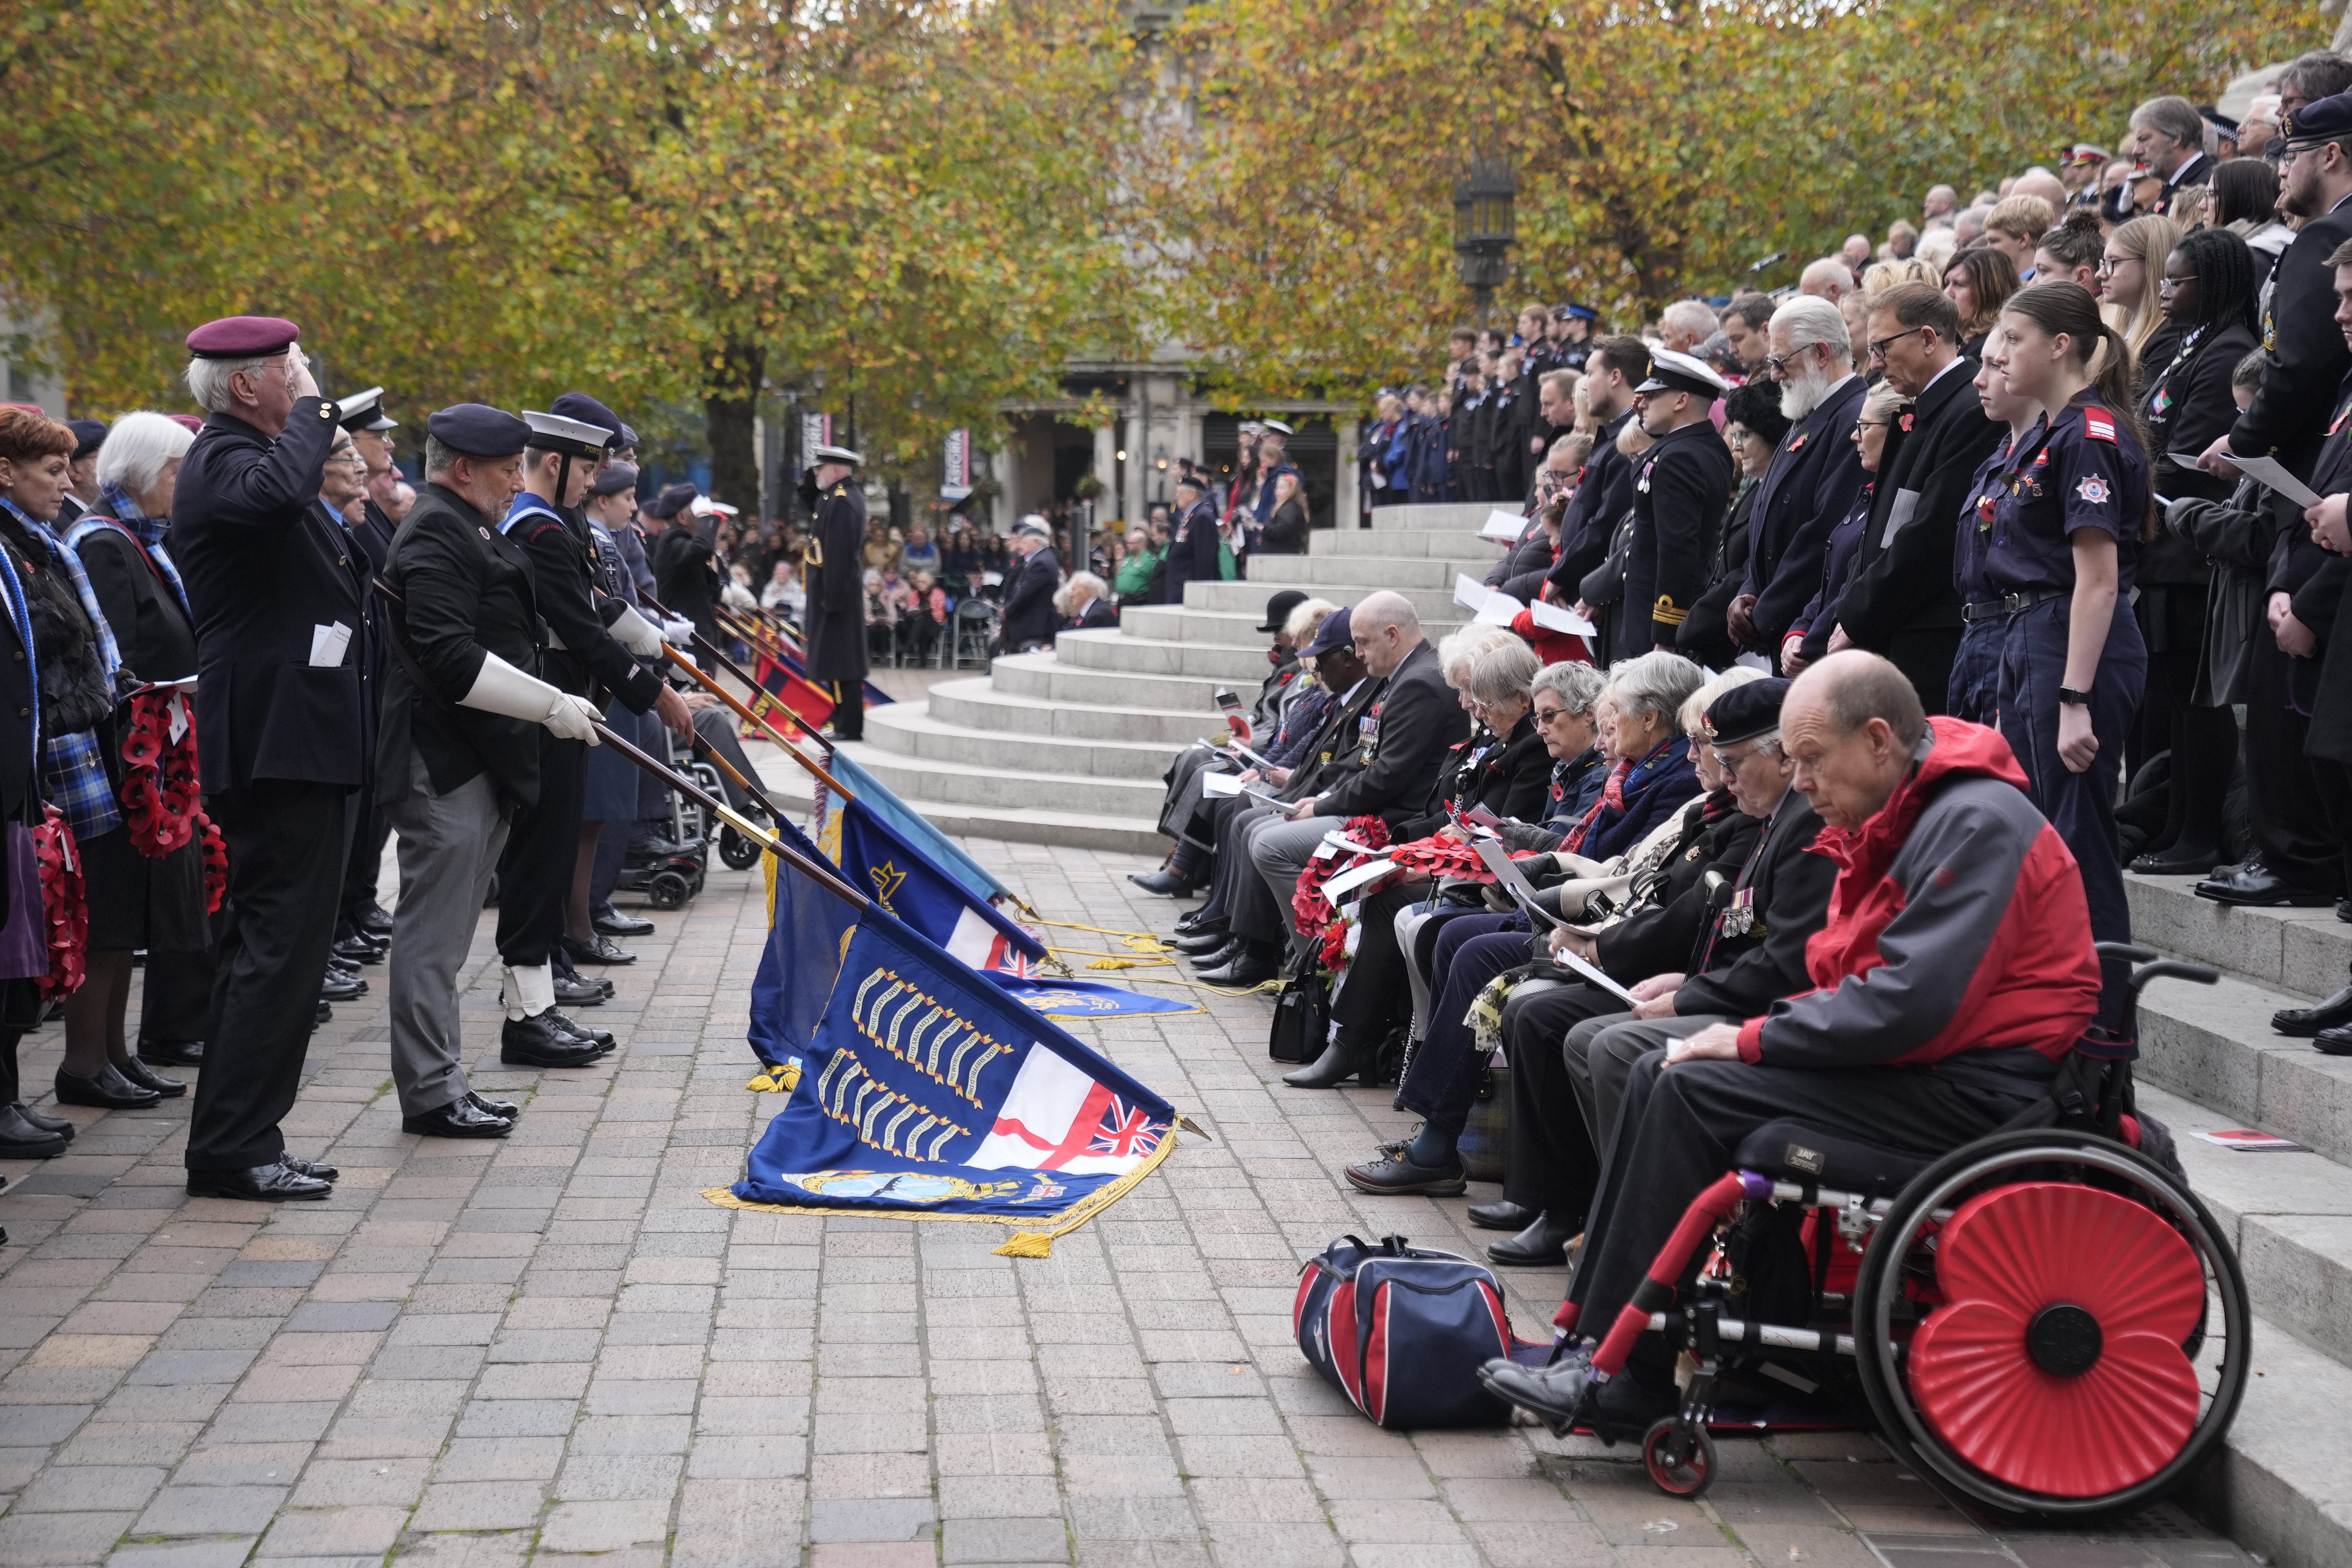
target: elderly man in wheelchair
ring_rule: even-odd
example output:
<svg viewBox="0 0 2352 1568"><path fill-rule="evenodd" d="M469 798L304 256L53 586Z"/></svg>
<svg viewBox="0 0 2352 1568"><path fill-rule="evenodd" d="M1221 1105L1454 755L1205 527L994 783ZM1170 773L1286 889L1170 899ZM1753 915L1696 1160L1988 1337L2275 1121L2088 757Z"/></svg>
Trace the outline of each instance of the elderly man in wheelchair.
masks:
<svg viewBox="0 0 2352 1568"><path fill-rule="evenodd" d="M1883 658L1852 650L1810 668L1787 693L1780 728L1796 779L1825 824L1814 847L1838 867L1825 925L1806 944L1811 989L1774 1003L1763 1016L1710 1025L1639 1058L1626 1077L1549 1365L1491 1361L1480 1374L1491 1391L1555 1428L1643 1436L1650 1474L1665 1489L1694 1494L1711 1479L1713 1426L1761 1429L1795 1416L1771 1395L1859 1390L1896 1450L1989 1506L2063 1517L2135 1506L2184 1473L2222 1435L2243 1384L2245 1295L2228 1246L2172 1166L2162 1130L2132 1114L2128 1037L2091 1028L2103 982L2079 873L1998 731L1925 713L1905 677ZM2211 972L2166 961L2135 975L2208 979ZM1721 1412L1745 1398L1754 1409L1733 1424Z"/></svg>

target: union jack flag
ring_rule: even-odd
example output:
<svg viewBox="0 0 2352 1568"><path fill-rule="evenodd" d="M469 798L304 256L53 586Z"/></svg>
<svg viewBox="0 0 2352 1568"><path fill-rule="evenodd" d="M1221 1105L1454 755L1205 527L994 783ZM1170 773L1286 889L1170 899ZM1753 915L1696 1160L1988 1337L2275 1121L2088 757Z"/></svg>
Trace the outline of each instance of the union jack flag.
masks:
<svg viewBox="0 0 2352 1568"><path fill-rule="evenodd" d="M1167 1131L1166 1123L1155 1123L1147 1112L1113 1095L1087 1147L1087 1153L1124 1158L1145 1158L1155 1151Z"/></svg>

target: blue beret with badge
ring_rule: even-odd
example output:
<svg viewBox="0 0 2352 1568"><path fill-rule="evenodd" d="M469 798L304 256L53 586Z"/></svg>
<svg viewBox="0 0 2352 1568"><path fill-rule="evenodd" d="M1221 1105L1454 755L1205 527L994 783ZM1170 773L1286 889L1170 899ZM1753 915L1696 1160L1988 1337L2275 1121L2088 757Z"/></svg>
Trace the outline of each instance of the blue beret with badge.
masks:
<svg viewBox="0 0 2352 1568"><path fill-rule="evenodd" d="M427 435L443 447L471 457L495 458L518 455L530 443L530 426L514 415L488 405L467 403L435 411L426 420Z"/></svg>

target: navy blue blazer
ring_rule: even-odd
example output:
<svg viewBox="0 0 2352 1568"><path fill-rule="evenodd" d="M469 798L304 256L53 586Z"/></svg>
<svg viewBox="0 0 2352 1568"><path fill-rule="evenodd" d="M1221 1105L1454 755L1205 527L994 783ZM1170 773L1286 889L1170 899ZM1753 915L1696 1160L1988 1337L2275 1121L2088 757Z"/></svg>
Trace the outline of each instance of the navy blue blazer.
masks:
<svg viewBox="0 0 2352 1568"><path fill-rule="evenodd" d="M1848 513L1867 476L1851 437L1867 392L1862 376L1848 378L1803 419L1792 426L1759 485L1749 513L1748 569L1741 592L1758 599L1750 614L1757 637L1751 647L1777 658L1780 642L1820 585L1829 534Z"/></svg>

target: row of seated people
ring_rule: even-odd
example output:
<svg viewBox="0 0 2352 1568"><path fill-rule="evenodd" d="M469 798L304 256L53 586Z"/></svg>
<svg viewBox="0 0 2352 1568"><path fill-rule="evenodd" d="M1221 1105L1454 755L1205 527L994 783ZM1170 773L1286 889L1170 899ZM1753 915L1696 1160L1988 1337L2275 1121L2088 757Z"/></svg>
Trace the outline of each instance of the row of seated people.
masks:
<svg viewBox="0 0 2352 1568"><path fill-rule="evenodd" d="M1537 667L1523 647L1454 640L1433 654L1469 733L1437 760L1417 809L1376 810L1408 863L1443 862L1485 805L1557 925L1539 937L1471 877L1407 879L1361 901L1354 954L1340 974L1326 1057L1286 1081L1323 1089L1373 1071L1382 1040L1407 1034L1397 1105L1423 1118L1416 1131L1347 1171L1366 1193L1447 1194L1465 1187L1456 1145L1496 1045L1512 1065L1507 1172L1502 1199L1471 1207L1474 1223L1511 1233L1489 1250L1500 1265L1574 1265L1562 1322L1605 1333L1687 1206L1754 1130L1779 1120L1927 1158L1997 1130L2043 1098L2058 1066L2092 1026L2100 984L2079 868L2025 793L2024 773L1998 731L1948 717L1930 721L1899 669L1861 651L1831 656L1792 683L1738 669L1716 679L1673 654L1621 662L1604 681L1586 666ZM1492 1368L1496 1390L1551 1420L1570 1419L1592 1377L1587 1345L1545 1369ZM1640 1359L1597 1395L1624 1422L1673 1407L1671 1363ZM1226 837L1217 886L1234 910L1275 869ZM1317 636L1318 665L1346 697L1360 676ZM1633 1006L1581 977L1570 953L1631 992ZM1302 959L1324 933L1299 934Z"/></svg>

